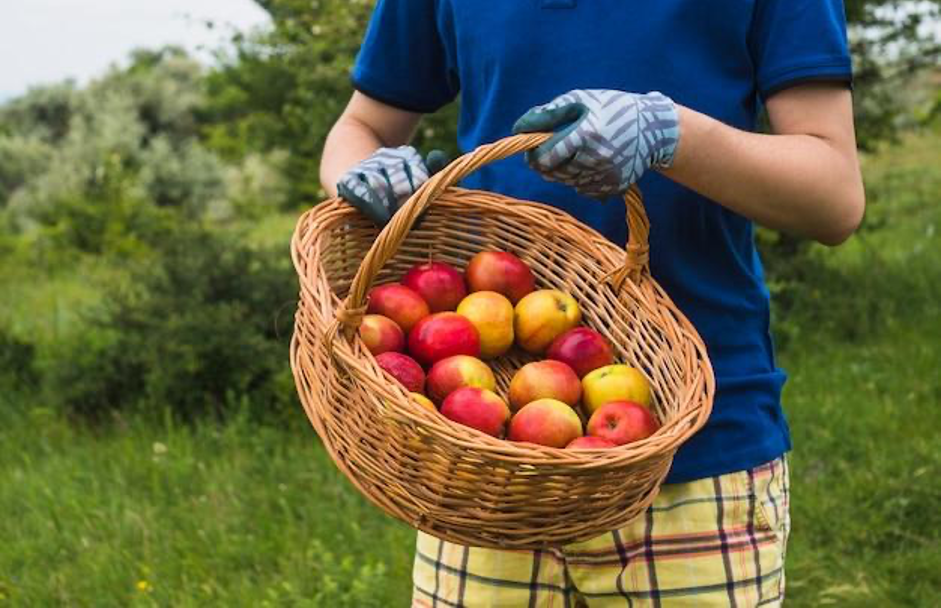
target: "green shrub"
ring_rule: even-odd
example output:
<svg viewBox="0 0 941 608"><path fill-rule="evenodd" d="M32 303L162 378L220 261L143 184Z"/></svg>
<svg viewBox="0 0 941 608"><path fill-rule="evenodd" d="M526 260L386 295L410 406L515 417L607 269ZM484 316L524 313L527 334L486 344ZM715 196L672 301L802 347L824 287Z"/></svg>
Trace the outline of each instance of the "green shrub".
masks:
<svg viewBox="0 0 941 608"><path fill-rule="evenodd" d="M162 227L170 212L191 221L202 219L209 208L226 199L228 171L217 155L199 143L196 110L203 99L202 68L182 51L170 48L156 51L135 51L128 69L114 69L81 90L70 86L36 89L0 108L0 209L5 217L0 218L4 230L84 252L124 255L154 240L154 226Z"/></svg>
<svg viewBox="0 0 941 608"><path fill-rule="evenodd" d="M38 379L35 366L35 346L11 334L7 329L0 327L0 391L34 386Z"/></svg>
<svg viewBox="0 0 941 608"><path fill-rule="evenodd" d="M221 415L234 406L247 406L262 416L279 412L294 399L288 361L289 314L296 296L296 282L286 251L254 251L239 241L239 236L194 226L181 226L158 245L155 261L132 270L130 282L117 287L106 297L107 303L66 346L51 365L50 387L60 404L77 413L97 417L109 411L139 405L171 409L183 420L207 414Z"/></svg>

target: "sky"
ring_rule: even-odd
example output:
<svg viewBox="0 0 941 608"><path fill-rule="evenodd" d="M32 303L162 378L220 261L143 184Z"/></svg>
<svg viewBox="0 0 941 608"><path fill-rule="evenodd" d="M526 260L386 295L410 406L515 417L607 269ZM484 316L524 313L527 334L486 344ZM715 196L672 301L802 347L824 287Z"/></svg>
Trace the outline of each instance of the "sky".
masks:
<svg viewBox="0 0 941 608"><path fill-rule="evenodd" d="M250 0L21 0L13 2L5 2L0 19L0 101L25 92L30 86L55 82L71 77L82 83L101 73L112 63L123 61L131 50L138 47L152 48L169 44L178 44L198 53L200 47L211 46L226 39L233 29L244 30L267 23L267 15ZM217 25L210 31L203 23L210 19Z"/></svg>

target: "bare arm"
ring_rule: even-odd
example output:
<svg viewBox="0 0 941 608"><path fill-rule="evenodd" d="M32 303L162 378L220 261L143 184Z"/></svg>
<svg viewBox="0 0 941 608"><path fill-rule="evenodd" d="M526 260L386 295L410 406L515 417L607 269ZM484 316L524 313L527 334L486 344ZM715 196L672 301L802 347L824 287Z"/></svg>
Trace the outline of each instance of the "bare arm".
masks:
<svg viewBox="0 0 941 608"><path fill-rule="evenodd" d="M354 165L368 157L380 147L393 147L407 144L411 139L422 115L402 110L378 101L355 91L346 108L331 130L325 143L320 168L320 181L329 196L336 196L336 185L342 175Z"/></svg>
<svg viewBox="0 0 941 608"><path fill-rule="evenodd" d="M681 136L673 166L663 173L672 179L762 225L807 236L827 245L836 245L847 239L859 225L864 211L865 198L856 150L851 95L845 88L826 84L810 84L787 89L767 99L767 107L773 135L741 131L688 108L679 106Z"/></svg>

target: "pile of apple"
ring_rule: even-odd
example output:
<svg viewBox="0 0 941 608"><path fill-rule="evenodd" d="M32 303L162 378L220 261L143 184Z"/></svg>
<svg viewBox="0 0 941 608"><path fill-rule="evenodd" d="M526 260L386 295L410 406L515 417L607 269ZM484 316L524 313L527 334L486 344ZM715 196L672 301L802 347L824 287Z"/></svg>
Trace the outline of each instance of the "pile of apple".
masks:
<svg viewBox="0 0 941 608"><path fill-rule="evenodd" d="M411 268L398 283L379 285L369 292L367 312L359 331L364 344L376 357L377 363L409 391L417 403L454 421L496 437L559 448L582 449L609 448L652 436L660 426L650 410L651 390L642 373L629 366L615 363L613 349L604 336L589 328L579 326L581 310L571 295L558 290L536 290L533 273L525 263L509 252L485 251L473 257L463 273L444 262L430 261ZM496 376L486 362L505 354L515 345L529 353L546 357L522 366L511 379L506 400L496 393Z"/></svg>

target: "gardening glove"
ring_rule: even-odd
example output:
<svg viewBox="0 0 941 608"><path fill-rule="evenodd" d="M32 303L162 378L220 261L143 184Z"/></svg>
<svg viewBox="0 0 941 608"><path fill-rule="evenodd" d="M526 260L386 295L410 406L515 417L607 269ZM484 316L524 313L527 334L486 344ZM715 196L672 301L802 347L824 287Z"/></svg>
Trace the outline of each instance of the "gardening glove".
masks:
<svg viewBox="0 0 941 608"><path fill-rule="evenodd" d="M364 214L380 227L384 226L398 209L402 201L415 192L428 178L447 164L447 158L441 150L432 150L424 161L416 149L410 146L401 146L396 148L380 148L372 155L359 163L342 176L337 185L338 194Z"/></svg>
<svg viewBox="0 0 941 608"><path fill-rule="evenodd" d="M597 198L605 198L624 192L641 177L648 168L669 168L672 164L679 136L679 121L676 106L671 99L658 92L636 94L613 90L573 90L556 98L549 103L529 109L514 125L513 133L556 131L552 138L526 154L527 163L546 179L572 185L581 195Z"/></svg>

